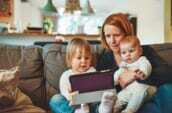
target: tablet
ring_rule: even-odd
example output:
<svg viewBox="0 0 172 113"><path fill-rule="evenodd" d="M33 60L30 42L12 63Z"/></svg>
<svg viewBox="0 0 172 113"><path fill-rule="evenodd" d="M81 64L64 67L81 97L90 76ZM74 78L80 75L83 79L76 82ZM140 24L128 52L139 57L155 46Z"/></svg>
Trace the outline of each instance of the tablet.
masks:
<svg viewBox="0 0 172 113"><path fill-rule="evenodd" d="M95 72L80 74L70 76L69 80L70 80L72 92L76 91L79 93L74 95L73 96L71 105L77 105L85 103L90 103L97 102L101 101L102 96L104 92L109 91L116 93L116 89L114 88L114 84L113 71L106 71L102 72Z"/></svg>
<svg viewBox="0 0 172 113"><path fill-rule="evenodd" d="M74 91L78 91L80 93L88 92L97 91L103 90L112 89L114 88L114 84L113 71L105 71L103 72L95 72L80 74L70 76L69 80L70 80L72 92Z"/></svg>

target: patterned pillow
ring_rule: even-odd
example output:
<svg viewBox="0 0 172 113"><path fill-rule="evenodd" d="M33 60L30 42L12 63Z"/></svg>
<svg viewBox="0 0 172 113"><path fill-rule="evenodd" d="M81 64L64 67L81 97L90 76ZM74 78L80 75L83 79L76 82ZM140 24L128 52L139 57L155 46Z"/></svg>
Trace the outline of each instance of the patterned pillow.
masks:
<svg viewBox="0 0 172 113"><path fill-rule="evenodd" d="M19 68L17 67L13 67L15 68L12 68L8 70L0 70L0 109L7 107L8 107L14 104L15 100L16 93L18 81L19 79L18 72L19 74Z"/></svg>

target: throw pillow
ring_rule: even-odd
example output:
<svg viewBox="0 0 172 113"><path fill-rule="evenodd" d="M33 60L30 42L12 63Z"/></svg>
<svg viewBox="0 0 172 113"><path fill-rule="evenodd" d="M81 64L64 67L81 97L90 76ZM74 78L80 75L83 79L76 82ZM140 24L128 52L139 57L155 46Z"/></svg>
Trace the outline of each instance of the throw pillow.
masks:
<svg viewBox="0 0 172 113"><path fill-rule="evenodd" d="M7 70L0 70L0 109L2 109L6 107L8 107L14 104L15 103L15 99L17 87L18 82L19 78L18 74L19 70L19 68L17 67L12 68Z"/></svg>

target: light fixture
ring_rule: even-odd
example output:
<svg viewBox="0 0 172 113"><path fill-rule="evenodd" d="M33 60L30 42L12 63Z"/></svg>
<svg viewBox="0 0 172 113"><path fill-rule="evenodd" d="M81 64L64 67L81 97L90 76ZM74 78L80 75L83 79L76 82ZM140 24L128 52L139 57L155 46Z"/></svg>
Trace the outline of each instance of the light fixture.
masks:
<svg viewBox="0 0 172 113"><path fill-rule="evenodd" d="M86 1L83 7L82 6L82 11L81 14L83 15L87 15L85 16L90 15L94 14L94 12L93 8L92 8L89 0L86 0Z"/></svg>
<svg viewBox="0 0 172 113"><path fill-rule="evenodd" d="M48 0L46 5L42 8L42 11L45 13L57 13L57 9L56 8L53 4L52 0Z"/></svg>

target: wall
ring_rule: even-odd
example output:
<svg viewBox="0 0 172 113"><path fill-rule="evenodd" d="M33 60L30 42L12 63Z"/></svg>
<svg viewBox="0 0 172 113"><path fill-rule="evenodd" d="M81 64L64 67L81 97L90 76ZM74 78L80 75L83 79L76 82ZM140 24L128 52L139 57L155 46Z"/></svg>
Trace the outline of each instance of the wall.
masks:
<svg viewBox="0 0 172 113"><path fill-rule="evenodd" d="M95 10L96 11L96 15L105 17L114 12L125 12L130 13L137 17L138 21L138 25L137 34L140 38L142 43L144 44L157 43L161 43L165 42L165 37L164 39L165 34L164 29L164 1L167 1L165 0L101 0L101 3L100 0L90 0L92 6ZM24 23L22 23L22 27L24 27L30 24L30 26L41 26L41 19L40 8L44 6L46 2L46 0L28 0L31 2L27 3L20 3L19 16L20 14L19 20ZM66 0L55 0L53 1L57 8L58 7L63 7L64 5L64 1ZM84 0L80 0L82 5ZM27 14L31 15L29 16L25 15Z"/></svg>

